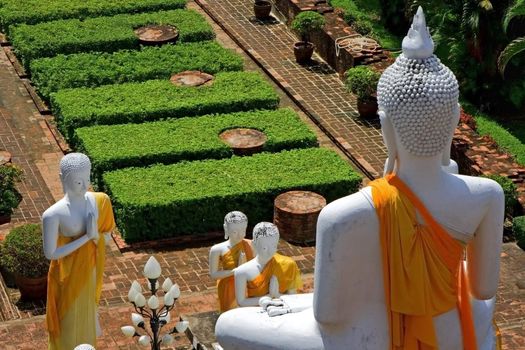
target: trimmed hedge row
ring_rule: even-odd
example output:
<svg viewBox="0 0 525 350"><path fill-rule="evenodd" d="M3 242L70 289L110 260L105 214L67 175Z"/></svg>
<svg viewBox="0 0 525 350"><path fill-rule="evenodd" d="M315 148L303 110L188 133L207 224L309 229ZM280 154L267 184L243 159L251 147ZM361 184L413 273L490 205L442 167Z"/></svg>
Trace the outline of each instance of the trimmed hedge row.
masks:
<svg viewBox="0 0 525 350"><path fill-rule="evenodd" d="M2 31L7 32L10 25L23 23L32 24L62 19L108 16L125 13L135 13L177 9L185 7L187 0L121 0L117 1L97 0L84 0L80 1L64 0L2 0L0 7L0 27Z"/></svg>
<svg viewBox="0 0 525 350"><path fill-rule="evenodd" d="M253 128L264 132L268 139L262 151L277 152L286 149L316 147L317 141L316 136L292 109L280 109L273 111L254 111L220 115L214 115L140 124L129 124L80 128L75 131L76 148L89 156L92 162L93 177L99 184L103 172L116 169L135 166L139 167L157 163L169 164L187 160L195 160L229 158L233 155L232 149L219 138L220 133L228 129L237 128Z"/></svg>
<svg viewBox="0 0 525 350"><path fill-rule="evenodd" d="M75 129L84 126L135 123L165 119L185 117L215 113L225 113L243 111L255 109L275 109L280 101L278 95L262 76L255 72L225 72L216 74L212 85L197 87L184 87L176 86L169 81L157 80L152 80L141 83L129 83L117 85L108 85L95 88L89 88L67 89L51 94L51 105L61 131L68 140L73 136Z"/></svg>
<svg viewBox="0 0 525 350"><path fill-rule="evenodd" d="M31 25L24 24L10 27L10 38L18 57L27 69L32 60L44 57L51 57L61 54L69 54L83 52L112 52L124 49L136 49L140 47L138 39L132 30L148 24L168 24L176 26L179 31L179 42L193 42L214 39L214 32L203 16L195 11L182 9L180 10L164 11L132 15L124 14L108 17L89 18L83 21L77 19L61 20Z"/></svg>
<svg viewBox="0 0 525 350"><path fill-rule="evenodd" d="M359 187L361 180L360 176L332 150L321 148L312 148L300 150L284 151L276 154L264 153L248 157L234 157L230 159L187 162L170 165L158 165L147 168L130 168L104 173L105 191L110 195L116 212L117 224L126 241L130 242L163 238L186 234L207 232L221 228L225 213L234 210L242 210L253 224L262 220L271 221L273 213L273 201L277 195L288 190L296 189L309 190L322 194L329 202L356 191Z"/></svg>
<svg viewBox="0 0 525 350"><path fill-rule="evenodd" d="M113 53L84 53L68 55L61 55L51 58L38 59L31 62L32 82L37 86L39 93L48 101L51 93L67 88L88 87L95 87L103 85L159 79L169 79L172 74L188 70L197 70L212 74L224 71L241 71L243 67L243 58L231 50L224 48L216 42L212 41L189 43L156 47L145 47L141 50L137 51L124 50Z"/></svg>

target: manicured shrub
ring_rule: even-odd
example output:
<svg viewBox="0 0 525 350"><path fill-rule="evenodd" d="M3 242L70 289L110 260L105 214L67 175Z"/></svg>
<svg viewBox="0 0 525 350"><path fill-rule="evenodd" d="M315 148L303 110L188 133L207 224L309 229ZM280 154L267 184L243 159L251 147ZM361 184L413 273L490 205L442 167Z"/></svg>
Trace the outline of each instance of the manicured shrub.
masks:
<svg viewBox="0 0 525 350"><path fill-rule="evenodd" d="M0 168L0 216L8 216L12 214L14 209L17 208L22 199L21 195L16 188L16 184L23 179L23 173L21 169L16 166L12 165L2 165Z"/></svg>
<svg viewBox="0 0 525 350"><path fill-rule="evenodd" d="M252 128L263 132L268 137L262 151L277 152L285 149L313 147L317 146L316 136L300 119L292 109L280 109L275 111L269 110L253 111L219 115L213 115L139 124L129 124L80 128L76 130L75 135L77 142L76 148L90 157L92 163L93 179L98 183L104 171L133 166L145 166L156 163L170 164L186 160L195 160L228 158L233 155L231 148L218 137L226 129L239 128Z"/></svg>
<svg viewBox="0 0 525 350"><path fill-rule="evenodd" d="M211 86L189 87L176 86L169 81L153 80L141 83L129 83L117 85L109 85L96 88L84 88L62 90L51 95L51 104L61 130L68 140L73 136L74 129L82 126L133 123L216 113L224 113L250 110L255 109L271 109L276 108L279 102L279 97L270 85L257 72L228 72L217 74Z"/></svg>
<svg viewBox="0 0 525 350"><path fill-rule="evenodd" d="M32 81L36 86L43 97L48 101L50 93L66 88L89 87L128 82L135 82L156 79L168 79L173 74L188 70L197 70L212 74L224 71L239 71L243 69L243 62L241 57L232 51L224 48L214 41L204 41L206 42L188 43L173 45L164 45L160 47L146 47L138 51L124 50L113 53L84 53L68 55L61 55L51 58L38 59L31 62Z"/></svg>
<svg viewBox="0 0 525 350"><path fill-rule="evenodd" d="M320 14L314 11L303 11L298 14L294 19L290 27L299 34L303 42L309 41L310 34L321 29L324 25L325 21L324 17Z"/></svg>
<svg viewBox="0 0 525 350"><path fill-rule="evenodd" d="M377 87L378 82L381 75L373 69L367 66L357 66L349 69L346 73L346 79L345 84L348 90L357 96L357 99L363 101L372 100L372 95L376 93Z"/></svg>
<svg viewBox="0 0 525 350"><path fill-rule="evenodd" d="M27 224L15 228L10 231L1 247L2 251L2 259L1 263L9 272L29 278L36 278L46 276L49 266L49 261L45 256L43 250L42 233L40 224Z"/></svg>
<svg viewBox="0 0 525 350"><path fill-rule="evenodd" d="M11 27L10 38L18 57L27 69L32 60L43 57L51 57L61 54L69 54L83 52L112 52L124 49L138 49L140 45L133 29L149 24L169 24L179 28L179 42L193 42L213 39L214 34L212 29L203 16L192 10L173 10L131 15L125 14L108 17L89 18L83 21L77 19L61 20L31 25L24 24Z"/></svg>
<svg viewBox="0 0 525 350"><path fill-rule="evenodd" d="M84 0L80 1L64 0L2 0L0 8L0 27L2 31L7 32L9 25L25 23L33 24L55 20L73 18L80 18L104 16L109 16L124 13L135 13L177 9L186 7L186 0L121 0L117 1L97 0Z"/></svg>
<svg viewBox="0 0 525 350"><path fill-rule="evenodd" d="M514 217L512 224L513 224L512 229L518 245L523 249L525 250L525 216Z"/></svg>
<svg viewBox="0 0 525 350"><path fill-rule="evenodd" d="M518 194L516 185L512 181L512 180L504 176L496 175L488 175L483 177L485 177L493 180L497 182L502 188L504 193L505 199L505 216L510 217L514 216L518 203L519 205L518 198Z"/></svg>
<svg viewBox="0 0 525 350"><path fill-rule="evenodd" d="M334 151L322 148L310 148L301 150L284 151L280 153L263 153L248 157L234 157L230 159L187 162L170 165L159 165L146 168L129 168L103 174L105 190L112 198L120 231L128 242L161 238L194 233L202 233L221 228L225 213L234 210L240 210L247 214L252 223L272 220L273 210L273 201L277 195L288 190L298 189L314 191L323 195L329 202L356 191L361 183L361 177L352 170L348 163L339 157Z"/></svg>

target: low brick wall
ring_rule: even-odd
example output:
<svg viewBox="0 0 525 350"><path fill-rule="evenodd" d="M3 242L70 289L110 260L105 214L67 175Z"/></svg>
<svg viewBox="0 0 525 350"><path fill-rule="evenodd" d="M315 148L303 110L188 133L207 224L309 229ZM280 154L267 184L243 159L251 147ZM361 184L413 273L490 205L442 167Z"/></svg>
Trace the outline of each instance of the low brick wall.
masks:
<svg viewBox="0 0 525 350"><path fill-rule="evenodd" d="M387 52L383 51L377 42L368 39L372 44L367 47L361 48L350 47L339 50L339 55L336 51L336 39L357 33L342 19L337 10L329 7L326 1L320 0L316 1L312 0L274 0L274 4L277 9L285 18L287 24L290 25L297 14L302 11L316 11L322 14L326 21L324 29L316 33L312 33L310 40L316 47L316 52L335 70L342 76L344 72L355 65L364 64L372 65L382 71L394 61L392 59Z"/></svg>

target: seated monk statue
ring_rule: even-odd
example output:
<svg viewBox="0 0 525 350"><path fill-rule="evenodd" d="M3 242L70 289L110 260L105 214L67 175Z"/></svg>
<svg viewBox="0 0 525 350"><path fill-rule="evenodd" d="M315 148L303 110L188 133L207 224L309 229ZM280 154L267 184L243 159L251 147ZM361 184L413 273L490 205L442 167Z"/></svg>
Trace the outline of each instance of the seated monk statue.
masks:
<svg viewBox="0 0 525 350"><path fill-rule="evenodd" d="M87 156L80 153L69 153L60 160L60 177L65 195L43 213L42 219L44 254L51 262L48 274L48 286L46 310L46 323L49 334L49 350L70 350L81 344L96 345L96 338L101 332L97 315L97 305L101 294L105 255L105 234L116 228L111 203L108 196L103 193L89 192L91 164Z"/></svg>
<svg viewBox="0 0 525 350"><path fill-rule="evenodd" d="M248 223L248 219L246 215L239 211L232 211L227 214L224 219L224 229L226 241L212 246L209 255L209 274L212 279L218 280L217 285L220 312L224 312L237 307L235 298L234 269L248 260L253 259L253 253L250 241L245 238Z"/></svg>
<svg viewBox="0 0 525 350"><path fill-rule="evenodd" d="M259 301L260 297L270 295L275 298L282 293L296 293L297 289L302 287L302 283L300 271L296 263L292 258L281 255L277 253L277 248L279 240L279 233L278 229L274 224L266 222L261 222L254 227L252 244L256 254L255 258L240 266L234 270L235 288L237 304L242 307L259 305Z"/></svg>
<svg viewBox="0 0 525 350"><path fill-rule="evenodd" d="M493 313L498 283L504 212L504 198L502 188L491 179L453 174L448 161L450 142L459 119L458 84L453 74L433 53L433 43L425 23L423 11L419 8L408 34L403 41L403 52L381 76L377 93L382 132L388 151L384 177L373 181L361 191L328 204L320 214L317 225L314 291L309 307L274 317L259 307L232 310L219 316L215 330L218 341L225 350L239 349L262 350L317 350L321 349L340 350L494 350L499 344L493 324ZM283 302L293 311L295 301L282 295Z"/></svg>

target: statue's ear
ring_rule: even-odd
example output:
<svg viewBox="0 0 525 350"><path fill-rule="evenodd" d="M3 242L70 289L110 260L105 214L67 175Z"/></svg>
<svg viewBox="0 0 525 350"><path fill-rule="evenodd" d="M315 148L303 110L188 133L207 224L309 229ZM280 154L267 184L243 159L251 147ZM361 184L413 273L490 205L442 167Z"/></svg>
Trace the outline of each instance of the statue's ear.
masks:
<svg viewBox="0 0 525 350"><path fill-rule="evenodd" d="M395 165L397 157L397 148L395 132L391 120L389 119L384 111L380 110L378 113L380 119L383 139L386 146L388 150L388 157L385 164L383 176L392 173L395 169Z"/></svg>
<svg viewBox="0 0 525 350"><path fill-rule="evenodd" d="M449 166L450 164L450 154L452 143L453 138L455 130L458 124L460 119L460 115L461 107L459 103L457 105L457 109L454 114L452 124L452 129L448 140L442 155L442 166Z"/></svg>
<svg viewBox="0 0 525 350"><path fill-rule="evenodd" d="M224 236L225 240L228 240L229 238L227 227L227 224L225 223L223 224L224 232Z"/></svg>

